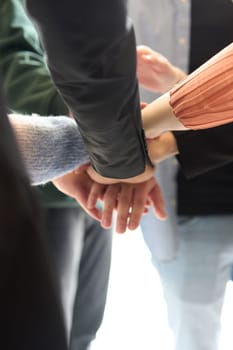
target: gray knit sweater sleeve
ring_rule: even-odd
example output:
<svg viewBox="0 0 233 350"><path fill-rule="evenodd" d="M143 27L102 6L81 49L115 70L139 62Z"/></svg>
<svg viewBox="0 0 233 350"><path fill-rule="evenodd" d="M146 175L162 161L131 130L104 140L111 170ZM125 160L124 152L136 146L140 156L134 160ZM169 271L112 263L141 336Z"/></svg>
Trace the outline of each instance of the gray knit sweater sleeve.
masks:
<svg viewBox="0 0 233 350"><path fill-rule="evenodd" d="M10 113L9 118L16 135L17 140L32 184L35 185L45 183L70 171L76 168L80 165L89 161L88 156L86 151L76 123L70 118L64 116L54 117L43 117L36 115L31 116L11 114Z"/></svg>

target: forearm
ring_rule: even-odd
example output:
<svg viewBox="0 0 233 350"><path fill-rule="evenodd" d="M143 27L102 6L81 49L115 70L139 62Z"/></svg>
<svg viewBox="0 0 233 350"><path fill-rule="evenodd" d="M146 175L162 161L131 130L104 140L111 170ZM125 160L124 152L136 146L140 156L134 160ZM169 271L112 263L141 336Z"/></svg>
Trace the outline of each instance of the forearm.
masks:
<svg viewBox="0 0 233 350"><path fill-rule="evenodd" d="M146 106L142 111L142 115L143 125L147 138L153 138L157 136L166 131L173 130L187 130L184 126L176 117L170 105L170 96L168 92Z"/></svg>
<svg viewBox="0 0 233 350"><path fill-rule="evenodd" d="M98 172L105 176L115 178L125 178L134 176L143 172L146 164L147 154L143 137L136 76L136 62L134 33L131 26L126 17L125 1L113 0L115 1L101 0L97 2L87 0L83 6L81 1L74 0L69 2L61 1L54 6L54 2L47 0L27 0L29 12L37 22L48 57L48 63L55 82L65 99L78 123L93 165Z"/></svg>
<svg viewBox="0 0 233 350"><path fill-rule="evenodd" d="M80 165L88 161L88 157L83 144L82 140L75 122L69 118L65 117L48 117L42 118L39 116L34 116L10 115L9 118L15 132L18 143L29 175L33 184L45 183L74 169Z"/></svg>
<svg viewBox="0 0 233 350"><path fill-rule="evenodd" d="M165 131L170 130L205 129L232 122L233 120L233 104L232 100L233 92L233 43L208 61L185 79L181 83L176 85L170 92L165 94L150 104L142 111L143 123L147 137L154 137Z"/></svg>

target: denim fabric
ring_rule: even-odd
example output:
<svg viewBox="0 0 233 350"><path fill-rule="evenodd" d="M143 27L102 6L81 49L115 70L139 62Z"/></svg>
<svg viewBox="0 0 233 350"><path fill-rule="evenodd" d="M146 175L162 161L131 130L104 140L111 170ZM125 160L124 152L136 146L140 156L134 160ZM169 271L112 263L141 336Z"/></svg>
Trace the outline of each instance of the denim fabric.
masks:
<svg viewBox="0 0 233 350"><path fill-rule="evenodd" d="M143 237L146 243L149 247L155 257L163 261L166 261L174 258L177 252L177 234L178 230L177 226L176 207L176 184L175 180L177 171L177 163L175 158L171 158L164 161L157 165L155 176L159 183L162 190L165 202L168 219L164 221L159 220L155 216L152 208L149 209L149 213L142 218L141 222L141 226L143 233Z"/></svg>
<svg viewBox="0 0 233 350"><path fill-rule="evenodd" d="M174 334L175 350L216 350L218 345L218 337L220 329L220 320L226 285L231 276L233 257L233 215L226 215L224 216L183 216L179 218L178 226L179 230L178 241L178 250L176 258L168 262L158 261L154 256L152 250L152 260L159 273L162 283L168 311L168 318L170 326Z"/></svg>

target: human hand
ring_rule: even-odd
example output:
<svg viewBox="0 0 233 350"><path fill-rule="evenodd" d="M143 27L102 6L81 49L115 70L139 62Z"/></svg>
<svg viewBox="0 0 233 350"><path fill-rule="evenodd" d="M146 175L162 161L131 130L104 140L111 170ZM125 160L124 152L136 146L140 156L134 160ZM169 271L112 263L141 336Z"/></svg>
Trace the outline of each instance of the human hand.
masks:
<svg viewBox="0 0 233 350"><path fill-rule="evenodd" d="M178 154L179 153L177 144L176 139L172 132L166 132L154 139L147 139L147 143L148 151L150 157L153 163L157 163Z"/></svg>
<svg viewBox="0 0 233 350"><path fill-rule="evenodd" d="M146 46L137 46L137 74L139 81L140 85L151 91L156 92L163 93L171 89L176 83L184 78L187 75L177 67L173 65L168 61L166 57Z"/></svg>
<svg viewBox="0 0 233 350"><path fill-rule="evenodd" d="M103 211L101 223L103 227L107 228L111 226L112 222L112 215L115 208L117 212L116 221L116 232L121 233L125 232L126 229L134 230L139 226L141 217L147 210L148 205L152 205L156 216L162 220L166 218L166 213L162 194L159 186L154 177L144 182L136 184L117 183L108 186L104 193L103 193L101 185L97 183L93 186L90 192L88 202L88 208L91 209L95 207L98 199L103 199Z"/></svg>
<svg viewBox="0 0 233 350"><path fill-rule="evenodd" d="M110 185L100 184L92 180L86 172L86 165L61 177L54 180L53 183L62 192L76 199L87 213L92 217L100 222L104 228L109 228L112 224L112 215L115 208L117 212L116 219L116 232L123 233L128 228L133 230L137 228L140 222L141 217L147 210L148 205L153 205L156 215L163 220L166 216L162 195L159 187L154 178L138 185L118 183ZM103 206L102 210L98 209L96 205L98 200L103 201Z"/></svg>
<svg viewBox="0 0 233 350"><path fill-rule="evenodd" d="M179 153L178 147L175 136L172 132L165 132L156 137L152 139L146 139L148 152L149 156L151 160L154 164L158 163L166 159L176 155ZM143 110L148 104L144 102L141 102L141 110Z"/></svg>
<svg viewBox="0 0 233 350"><path fill-rule="evenodd" d="M97 221L101 221L102 217L101 210L93 206L90 210L87 205L88 199L89 194L94 183L94 182L85 171L87 167L86 165L80 167L73 171L53 180L53 184L54 184L56 188L65 194L75 199L88 214ZM104 191L105 185L101 185L102 187L102 191Z"/></svg>

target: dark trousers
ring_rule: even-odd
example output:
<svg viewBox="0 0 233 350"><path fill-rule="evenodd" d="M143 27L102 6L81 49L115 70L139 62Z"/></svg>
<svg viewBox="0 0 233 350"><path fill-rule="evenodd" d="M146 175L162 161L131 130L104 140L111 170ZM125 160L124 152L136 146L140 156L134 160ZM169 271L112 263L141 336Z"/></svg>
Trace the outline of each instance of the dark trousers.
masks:
<svg viewBox="0 0 233 350"><path fill-rule="evenodd" d="M48 208L46 216L46 226L45 241L51 260L51 265L54 271L57 275L58 284L57 289L61 297L68 338L70 346L69 350L87 350L94 339L102 321L105 307L108 284L111 255L112 236L111 231L103 229L98 222L89 217L79 206L71 208Z"/></svg>

